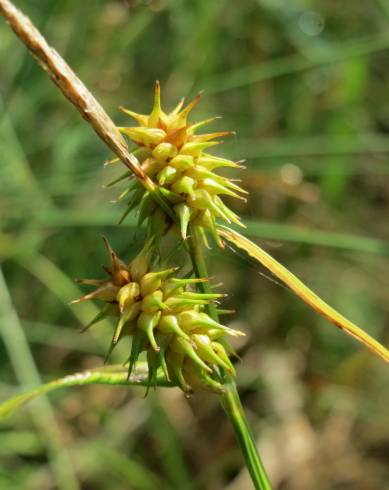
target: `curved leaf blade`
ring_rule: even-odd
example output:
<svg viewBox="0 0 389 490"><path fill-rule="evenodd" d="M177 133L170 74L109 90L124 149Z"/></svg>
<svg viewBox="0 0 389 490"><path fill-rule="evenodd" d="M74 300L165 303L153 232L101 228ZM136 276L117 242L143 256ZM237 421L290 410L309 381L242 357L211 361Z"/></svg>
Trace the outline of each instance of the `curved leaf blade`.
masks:
<svg viewBox="0 0 389 490"><path fill-rule="evenodd" d="M72 374L45 384L39 387L13 397L0 404L0 420L4 419L9 416L29 402L33 400L39 396L61 388L77 386L84 386L94 384L100 384L116 386L147 386L148 382L148 374L146 362L137 366L137 372L133 374L128 379L128 367L121 365L113 365ZM157 386L174 386L160 373L157 380Z"/></svg>
<svg viewBox="0 0 389 490"><path fill-rule="evenodd" d="M364 344L371 350L389 363L389 350L356 325L347 319L318 296L292 273L286 268L261 248L239 233L225 226L218 226L218 233L224 238L237 247L245 251L249 256L253 258L265 267L278 278L306 303L313 309L339 328L343 330L360 342Z"/></svg>

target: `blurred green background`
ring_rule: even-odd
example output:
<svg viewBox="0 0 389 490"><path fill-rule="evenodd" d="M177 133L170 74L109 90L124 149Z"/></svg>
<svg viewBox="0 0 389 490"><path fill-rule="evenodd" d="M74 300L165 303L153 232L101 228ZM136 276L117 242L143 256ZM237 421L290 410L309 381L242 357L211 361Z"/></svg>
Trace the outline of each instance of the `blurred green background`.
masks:
<svg viewBox="0 0 389 490"><path fill-rule="evenodd" d="M251 197L247 205L234 206L248 224L248 234L338 309L384 343L389 343L389 257L389 0L148 0L60 0L20 0L16 1L85 82L119 126L130 121L117 110L120 104L142 113L151 109L153 81L161 79L165 108L173 107L179 98L206 89L206 95L195 113L195 120L221 113L220 129L234 129L238 133L218 150L220 155L247 160L247 170L240 176ZM117 227L123 206L111 203L117 193L102 187L117 171L102 168L110 153L44 74L5 23L0 18L0 377L2 401L20 390L75 371L101 365L113 328L106 323L81 336L78 329L97 312L94 304L69 307L69 301L80 294L73 278L93 276L106 258L100 235L106 234L120 253L130 258L140 246L141 239L134 240L133 217ZM247 339L237 346L242 359L238 366L238 384L263 457L276 490L383 490L389 482L389 410L388 373L383 363L350 338L311 312L300 300L239 253L211 251L211 273L221 279L230 295L227 306L239 310L228 321L247 332ZM188 402L179 390L160 390L143 399L144 390L95 386L58 392L32 404L0 426L0 489L119 490L125 489L240 490L252 488L233 435L214 395L198 393Z"/></svg>

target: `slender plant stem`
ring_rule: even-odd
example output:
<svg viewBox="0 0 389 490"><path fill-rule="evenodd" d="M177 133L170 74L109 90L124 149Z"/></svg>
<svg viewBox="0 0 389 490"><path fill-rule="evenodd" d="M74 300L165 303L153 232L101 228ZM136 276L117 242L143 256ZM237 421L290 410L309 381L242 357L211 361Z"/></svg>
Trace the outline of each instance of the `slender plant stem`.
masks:
<svg viewBox="0 0 389 490"><path fill-rule="evenodd" d="M254 486L256 490L272 490L272 487L261 459L250 427L242 405L236 385L233 379L227 376L224 383L225 393L219 396L220 402L234 429L236 437L240 446L246 465L251 477Z"/></svg>
<svg viewBox="0 0 389 490"><path fill-rule="evenodd" d="M7 21L15 33L30 51L32 55L64 95L76 108L104 142L133 173L139 181L168 215L175 221L176 216L168 203L159 191L158 187L144 172L135 156L129 150L126 142L119 130L100 104L88 89L76 75L62 57L50 46L42 35L29 19L8 0L0 0L0 13Z"/></svg>
<svg viewBox="0 0 389 490"><path fill-rule="evenodd" d="M219 396L219 400L226 414L232 425L255 489L258 490L272 490L272 488L259 454L256 445L253 435L244 411L234 379L225 373L223 381L223 385L225 392ZM190 255L195 273L198 277L208 277L207 267L199 235L195 227L192 225L190 235L188 239ZM215 321L219 321L217 310L214 305L209 305L208 313ZM211 287L209 282L199 284L204 292L211 292Z"/></svg>
<svg viewBox="0 0 389 490"><path fill-rule="evenodd" d="M195 226L190 226L190 233L188 239L189 248L189 252L194 270L197 277L202 278L209 278L208 274L207 267L201 244L201 240L198 232ZM216 321L218 321L218 314L215 305L211 304L207 306L209 315ZM199 288L201 289L203 293L211 293L212 289L208 281L199 284Z"/></svg>

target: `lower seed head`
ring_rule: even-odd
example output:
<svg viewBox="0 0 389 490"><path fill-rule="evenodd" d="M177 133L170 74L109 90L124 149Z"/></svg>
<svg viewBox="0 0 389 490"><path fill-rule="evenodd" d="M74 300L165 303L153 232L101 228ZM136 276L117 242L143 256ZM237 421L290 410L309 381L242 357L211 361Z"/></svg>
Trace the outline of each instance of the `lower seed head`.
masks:
<svg viewBox="0 0 389 490"><path fill-rule="evenodd" d="M87 280L86 284L97 285L96 291L86 295L82 299L100 299L108 304L90 325L94 324L109 316L116 316L118 320L115 330L110 351L122 338L131 337L133 342L130 358L130 372L142 351L151 352L148 357L153 363L149 365L151 378L155 379L156 369L164 369L185 392L197 387L219 391L221 386L217 379L217 367L221 367L233 374L233 368L222 345L215 341L227 333L236 332L213 321L204 310L205 306L221 295L198 293L190 288L204 281L203 279L173 277L176 267L160 271L150 270L149 259L152 252L149 242L136 258L127 265L118 259L114 251L110 252L111 260L115 261L115 267L106 268L112 277L106 281ZM120 277L128 277L128 282L119 286L114 283L114 275L118 270L122 273Z"/></svg>

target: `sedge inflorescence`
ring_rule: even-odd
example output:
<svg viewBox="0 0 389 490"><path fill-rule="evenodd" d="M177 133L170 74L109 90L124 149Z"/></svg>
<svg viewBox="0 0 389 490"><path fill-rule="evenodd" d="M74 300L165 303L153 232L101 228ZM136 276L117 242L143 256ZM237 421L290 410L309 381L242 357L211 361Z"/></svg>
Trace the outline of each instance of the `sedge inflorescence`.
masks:
<svg viewBox="0 0 389 490"><path fill-rule="evenodd" d="M222 195L244 200L246 192L232 179L220 175L215 171L222 167L242 168L241 163L218 157L207 152L211 148L221 143L218 138L231 134L227 131L198 134L198 130L218 117L210 118L194 124L188 122L188 115L200 99L201 93L184 107L183 99L169 114L161 109L160 84L156 82L154 104L150 115L139 114L127 109L121 109L138 122L139 126L124 127L120 128L138 147L133 153L138 159L145 174L157 184L161 193L170 202L179 220L182 239L187 237L188 227L190 223L210 232L218 244L223 245L217 231L216 221L218 217L228 223L233 223L243 226L238 216L223 202ZM134 178L130 177L131 181L130 186L121 194L120 199L130 198L123 219L132 209L139 208L139 224L146 220L153 226L152 233L156 233L155 223L162 222L161 212L150 193ZM170 227L162 225L156 230L163 234Z"/></svg>
<svg viewBox="0 0 389 490"><path fill-rule="evenodd" d="M215 293L204 294L195 291L191 287L208 280L204 278L176 278L177 267L156 271L150 269L150 259L153 249L152 242L147 243L137 257L128 264L121 260L113 250L108 241L104 238L110 257L110 266L105 268L109 278L101 280L79 280L80 283L97 287L94 291L79 298L74 303L87 300L100 300L105 303L104 308L86 328L108 316L117 317L117 322L108 355L119 341L126 337L131 337L132 345L128 359L130 376L141 353L145 352L149 371L149 386L156 383L158 369L162 369L166 378L179 386L185 393L189 393L196 387L218 392L224 390L219 380L219 369L225 370L234 376L235 370L227 354L233 352L225 338L226 334L234 336L244 335L242 332L229 328L213 320L205 311L205 307L226 295Z"/></svg>

